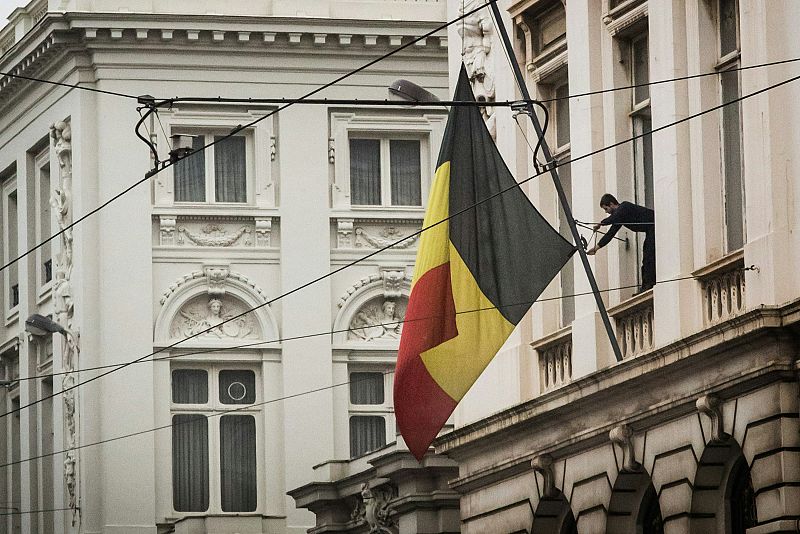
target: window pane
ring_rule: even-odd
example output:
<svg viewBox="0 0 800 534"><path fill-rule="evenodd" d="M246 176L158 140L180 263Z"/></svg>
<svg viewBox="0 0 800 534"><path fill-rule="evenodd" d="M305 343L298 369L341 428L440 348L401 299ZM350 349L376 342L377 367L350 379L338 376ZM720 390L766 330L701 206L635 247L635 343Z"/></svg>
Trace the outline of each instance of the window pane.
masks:
<svg viewBox="0 0 800 534"><path fill-rule="evenodd" d="M385 425L385 421L383 417L377 416L352 416L350 419L350 457L354 458L379 448L386 444Z"/></svg>
<svg viewBox="0 0 800 534"><path fill-rule="evenodd" d="M15 259L18 255L18 215L17 192L15 191L8 195L7 204L7 210L8 226L6 234L8 255L7 262ZM16 262L9 266L9 308L13 308L19 304L19 264Z"/></svg>
<svg viewBox="0 0 800 534"><path fill-rule="evenodd" d="M719 26L720 48L720 55L724 56L738 49L737 36L737 27L736 18L737 4L736 0L719 0Z"/></svg>
<svg viewBox="0 0 800 534"><path fill-rule="evenodd" d="M383 404L384 400L384 377L382 373L357 373L350 373L350 400L351 404Z"/></svg>
<svg viewBox="0 0 800 534"><path fill-rule="evenodd" d="M226 512L251 512L255 510L257 505L256 460L256 430L254 417L250 415L225 415L220 418L220 462L222 510Z"/></svg>
<svg viewBox="0 0 800 534"><path fill-rule="evenodd" d="M49 165L40 166L39 175L39 241L40 243L51 236L50 219L50 169ZM42 283L49 282L52 278L51 247L49 242L42 245L40 252Z"/></svg>
<svg viewBox="0 0 800 534"><path fill-rule="evenodd" d="M186 369L172 370L172 398L174 403L197 404L203 404L208 402L208 383L207 372L203 370Z"/></svg>
<svg viewBox="0 0 800 534"><path fill-rule="evenodd" d="M742 178L741 129L739 103L735 102L722 108L723 149L725 182L725 217L727 237L727 248L729 252L743 247L745 241L744 222L744 211L745 201ZM726 71L721 74L722 94L722 102L727 103L739 97L739 75L737 71Z"/></svg>
<svg viewBox="0 0 800 534"><path fill-rule="evenodd" d="M654 204L653 164L652 149L652 135L644 135L634 141L635 174L636 198L636 202L652 209ZM635 136L645 134L649 134L652 128L652 123L651 118L647 115L639 114L633 117L633 132Z"/></svg>
<svg viewBox="0 0 800 534"><path fill-rule="evenodd" d="M244 136L235 136L226 138L222 136L215 136L214 155L215 179L215 198L217 202L246 202L246 141Z"/></svg>
<svg viewBox="0 0 800 534"><path fill-rule="evenodd" d="M175 201L196 202L205 202L205 155L203 150L199 150L204 146L204 136L194 136L192 145L194 152L188 157L177 162L174 166L174 175Z"/></svg>
<svg viewBox="0 0 800 534"><path fill-rule="evenodd" d="M206 416L199 414L182 414L173 416L172 423L172 446L173 504L176 511L191 512L201 512L208 510L209 500L209 480L208 429Z"/></svg>
<svg viewBox="0 0 800 534"><path fill-rule="evenodd" d="M631 53L633 66L632 75L634 85L645 84L649 82L648 38L646 37L632 41L631 46ZM649 98L649 86L643 85L634 89L634 104L638 104Z"/></svg>
<svg viewBox="0 0 800 534"><path fill-rule="evenodd" d="M557 147L564 146L570 142L569 102L568 96L569 94L569 86L565 84L558 87L555 92L556 102L556 143Z"/></svg>
<svg viewBox="0 0 800 534"><path fill-rule="evenodd" d="M420 142L416 140L390 140L390 165L392 205L405 206L421 206Z"/></svg>
<svg viewBox="0 0 800 534"><path fill-rule="evenodd" d="M374 139L350 139L350 175L351 205L381 205L381 182L380 140Z"/></svg>
<svg viewBox="0 0 800 534"><path fill-rule="evenodd" d="M575 256L569 259L560 272L561 298L561 325L564 326L571 324L575 316L575 297L571 296L575 294L574 273L574 264ZM571 172L569 163L558 167L559 177L568 203L572 205L572 195ZM571 231L563 209L559 207L559 233L570 242L573 242Z"/></svg>
<svg viewBox="0 0 800 534"><path fill-rule="evenodd" d="M254 403L256 398L255 389L255 372L248 370L225 370L219 372L219 400L224 404L250 404Z"/></svg>

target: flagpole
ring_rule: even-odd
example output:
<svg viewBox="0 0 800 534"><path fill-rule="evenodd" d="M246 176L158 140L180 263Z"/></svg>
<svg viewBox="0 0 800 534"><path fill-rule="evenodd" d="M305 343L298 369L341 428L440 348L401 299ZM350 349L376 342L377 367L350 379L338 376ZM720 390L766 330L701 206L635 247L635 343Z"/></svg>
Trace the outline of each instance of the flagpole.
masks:
<svg viewBox="0 0 800 534"><path fill-rule="evenodd" d="M540 146L549 170L563 210L569 225L575 244L581 243L579 232L557 172L557 168L552 163L552 157L537 116L531 103L531 98L518 63L510 40L506 30L496 1L492 1L490 4L503 44L507 51L514 74L526 106L528 115L541 142ZM581 246L576 245L579 254L610 342L616 358L618 362L623 360L619 344L612 328L608 314L601 296L585 250Z"/></svg>

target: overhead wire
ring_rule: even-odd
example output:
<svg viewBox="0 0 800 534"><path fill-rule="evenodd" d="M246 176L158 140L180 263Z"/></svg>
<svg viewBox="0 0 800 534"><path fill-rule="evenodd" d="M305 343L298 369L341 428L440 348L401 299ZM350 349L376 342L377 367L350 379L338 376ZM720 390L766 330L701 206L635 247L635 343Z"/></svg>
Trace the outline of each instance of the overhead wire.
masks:
<svg viewBox="0 0 800 534"><path fill-rule="evenodd" d="M37 250L57 237L98 212L107 206L148 180L158 172L154 172L145 176L144 178L132 184L74 221L64 229L60 230L20 255L11 259L6 263L0 266L0 272ZM709 72L650 82L606 89L541 100L531 102L531 103L542 104L556 101L595 95L647 86L691 79L708 76L712 76L721 75L723 71ZM497 0L490 0L490 1L453 20L421 37L417 38L379 58L371 63L383 59L420 40L427 37L440 30L487 6ZM800 58L788 59L764 63L755 65L743 66L727 69L723 72L740 71L791 63L800 61ZM67 84L29 77L25 78L34 81L44 83L49 83L98 92L103 92L120 96L138 98L131 95L119 94L113 92L98 90L89 87ZM285 107L274 111L258 120L262 120L281 110L290 105L302 104L306 100L310 100L305 96L294 100L287 101ZM192 152L190 155L197 151L207 148L241 131L235 128L232 132ZM187 100L184 98L177 98L175 99L159 99L163 102L169 103L178 100ZM539 168L542 164L534 157L534 166ZM502 102L503 105L511 105L513 102ZM189 155L176 159L176 163ZM373 105L367 102L361 102L365 105ZM244 101L250 101L253 99L241 99ZM542 173L537 168L537 173ZM337 83L336 80L330 84ZM153 101L160 100L153 98ZM353 101L353 103L358 103L358 101ZM545 116L545 121L549 118ZM538 148L540 143L536 143ZM244 128L249 127L245 124ZM526 101L520 100L521 103ZM173 163L163 169L174 164Z"/></svg>
<svg viewBox="0 0 800 534"><path fill-rule="evenodd" d="M169 349L173 348L182 343L199 336L254 311L266 306L347 269L410 239L415 238L423 232L429 230L481 205L544 174L540 172L503 189L432 224L422 228L396 241L379 248L364 256L343 265L325 274L319 276L309 281L225 320L215 327L210 327L155 351L128 362L106 372L53 393L49 395L13 409L0 415L0 419L89 383ZM677 125L727 106L766 92L800 79L799 75L777 83L691 115L670 123L654 128L649 132L642 133L625 140L617 142L563 162L554 162L549 166L554 168L591 157L597 154L625 144L637 139Z"/></svg>
<svg viewBox="0 0 800 534"><path fill-rule="evenodd" d="M65 453L71 451L92 447L150 433L192 422L187 421L182 423L171 423L106 439L40 455L1 464L0 468L3 468ZM210 414L202 414L208 419L225 415L236 412L296 398L371 379L363 378L359 379L346 381L270 399L256 403L243 405L239 407ZM536 302L545 302L592 295L593 291L586 291L555 297L550 297L536 300ZM655 285L697 279L693 274L679 277L656 281ZM638 284L634 284L599 290L603 293L621 290L638 288ZM754 266L750 266L739 269L745 271L758 269ZM473 311L482 311L496 309L496 307L487 307L482 309ZM385 376L394 373L393 370L380 373ZM515 306L525 305L529 303L519 303L506 306ZM311 334L314 335L327 335L328 332L321 334ZM390 325L396 322L384 323Z"/></svg>
<svg viewBox="0 0 800 534"><path fill-rule="evenodd" d="M238 126L225 135L217 136L210 142L187 155L166 161L160 168L152 169L141 179L133 183L75 220L71 223L17 257L0 266L0 272L32 253L93 215L159 173L198 151L205 150L270 117L334 85L411 46L420 41L429 37L477 11L486 7L498 0L488 0L487 2L454 19L447 22L406 43L401 45L355 69L350 71L323 85L307 93L298 99L288 102L272 111L245 124Z"/></svg>

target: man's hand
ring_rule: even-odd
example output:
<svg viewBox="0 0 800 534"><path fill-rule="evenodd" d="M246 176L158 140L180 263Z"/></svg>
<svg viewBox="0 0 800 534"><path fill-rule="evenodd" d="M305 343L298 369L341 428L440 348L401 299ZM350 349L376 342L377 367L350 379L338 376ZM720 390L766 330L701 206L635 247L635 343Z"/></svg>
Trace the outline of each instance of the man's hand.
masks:
<svg viewBox="0 0 800 534"><path fill-rule="evenodd" d="M587 250L586 253L588 255L594 255L596 252L597 251L597 247L596 246Z"/></svg>
<svg viewBox="0 0 800 534"><path fill-rule="evenodd" d="M601 227L601 224L599 223L597 223L593 225L593 231L597 232L596 231Z"/></svg>

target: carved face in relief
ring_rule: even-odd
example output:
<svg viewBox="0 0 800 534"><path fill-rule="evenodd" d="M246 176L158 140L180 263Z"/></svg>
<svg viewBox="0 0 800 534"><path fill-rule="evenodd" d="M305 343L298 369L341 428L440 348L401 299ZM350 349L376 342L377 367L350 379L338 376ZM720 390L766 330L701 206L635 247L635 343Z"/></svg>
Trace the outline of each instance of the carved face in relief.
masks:
<svg viewBox="0 0 800 534"><path fill-rule="evenodd" d="M210 316L215 317L219 317L222 309L222 302L218 299L211 299L208 304L208 307L210 312Z"/></svg>
<svg viewBox="0 0 800 534"><path fill-rule="evenodd" d="M405 313L405 308L407 304L407 298L403 297L397 300L377 297L368 302L360 308L351 321L348 336L349 340L371 341L378 339L388 340L399 339L402 331L402 325L401 321Z"/></svg>

